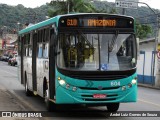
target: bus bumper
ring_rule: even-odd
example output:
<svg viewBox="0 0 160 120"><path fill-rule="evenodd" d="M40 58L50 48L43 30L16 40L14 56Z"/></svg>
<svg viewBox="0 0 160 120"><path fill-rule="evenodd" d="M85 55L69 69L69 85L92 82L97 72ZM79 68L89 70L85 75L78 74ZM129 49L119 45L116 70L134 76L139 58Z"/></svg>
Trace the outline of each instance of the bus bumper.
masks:
<svg viewBox="0 0 160 120"><path fill-rule="evenodd" d="M70 89L67 89L59 85L56 90L56 104L96 104L113 103L119 103L132 102L136 102L137 100L137 84L133 84L131 88L126 88L126 90L122 90L122 86L117 89L107 90L88 90L77 88L77 90L75 91L71 90L74 88ZM93 98L94 94L105 94L106 96L106 98Z"/></svg>

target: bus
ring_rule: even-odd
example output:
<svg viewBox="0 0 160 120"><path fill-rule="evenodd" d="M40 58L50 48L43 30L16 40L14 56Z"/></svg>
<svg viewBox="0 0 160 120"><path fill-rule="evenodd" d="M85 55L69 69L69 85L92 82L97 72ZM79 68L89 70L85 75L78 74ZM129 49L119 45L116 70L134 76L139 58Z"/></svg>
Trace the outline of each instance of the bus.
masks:
<svg viewBox="0 0 160 120"><path fill-rule="evenodd" d="M137 75L136 71L137 55L137 42L135 34L135 22L132 17L114 14L96 13L78 13L74 14L59 15L44 21L25 28L19 32L18 41L18 67L19 79L25 87L25 92L27 96L34 95L38 95L44 98L45 103L48 110L56 110L56 105L72 104L81 105L106 106L107 111L118 111L120 103L136 102L137 98Z"/></svg>

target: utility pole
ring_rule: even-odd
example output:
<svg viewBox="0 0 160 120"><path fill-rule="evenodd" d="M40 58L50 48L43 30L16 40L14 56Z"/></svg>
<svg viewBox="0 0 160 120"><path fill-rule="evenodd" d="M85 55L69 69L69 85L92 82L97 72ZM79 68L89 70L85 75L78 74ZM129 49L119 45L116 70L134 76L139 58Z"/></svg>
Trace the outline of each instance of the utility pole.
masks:
<svg viewBox="0 0 160 120"><path fill-rule="evenodd" d="M122 10L122 15L125 15L126 13L126 9L124 7Z"/></svg>
<svg viewBox="0 0 160 120"><path fill-rule="evenodd" d="M67 3L68 11L67 9L69 15L70 9L70 3L66 1Z"/></svg>
<svg viewBox="0 0 160 120"><path fill-rule="evenodd" d="M18 32L20 28L19 29L20 25L20 22L17 22L17 32Z"/></svg>

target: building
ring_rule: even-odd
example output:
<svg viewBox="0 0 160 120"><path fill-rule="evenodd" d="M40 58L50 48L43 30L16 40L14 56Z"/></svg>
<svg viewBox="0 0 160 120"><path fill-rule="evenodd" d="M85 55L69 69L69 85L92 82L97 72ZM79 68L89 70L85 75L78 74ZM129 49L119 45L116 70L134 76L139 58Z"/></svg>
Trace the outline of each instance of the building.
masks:
<svg viewBox="0 0 160 120"><path fill-rule="evenodd" d="M158 54L158 50L155 51L155 38L148 38L150 39L142 40L140 41L139 46L140 54L138 58L137 68L138 76L138 82L143 84L147 84L153 86L160 87L160 78L159 80L160 76L160 57L156 55L160 55ZM155 56L155 60L154 58Z"/></svg>
<svg viewBox="0 0 160 120"><path fill-rule="evenodd" d="M4 34L6 35L2 38L1 38L0 42L1 40L0 44L1 42L0 46L3 52L3 54L11 54L15 53L15 45L11 43L14 43L17 39L17 34Z"/></svg>

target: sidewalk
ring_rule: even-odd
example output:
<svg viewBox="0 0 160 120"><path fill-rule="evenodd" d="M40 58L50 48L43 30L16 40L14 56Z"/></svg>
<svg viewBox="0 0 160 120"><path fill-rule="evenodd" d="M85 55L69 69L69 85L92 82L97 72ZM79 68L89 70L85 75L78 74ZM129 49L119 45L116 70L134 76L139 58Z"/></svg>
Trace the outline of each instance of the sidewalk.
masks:
<svg viewBox="0 0 160 120"><path fill-rule="evenodd" d="M20 105L19 106L18 101L16 101L16 100L12 94L1 85L0 86L0 111L21 111L25 109L26 108L22 108L24 107Z"/></svg>
<svg viewBox="0 0 160 120"><path fill-rule="evenodd" d="M13 111L11 112L18 111L26 111L26 109L23 105L19 103L19 101L13 94L0 84L0 116L2 116L2 112L6 112ZM6 117L0 117L0 120L40 120L37 118L20 118L14 117L16 118Z"/></svg>
<svg viewBox="0 0 160 120"><path fill-rule="evenodd" d="M156 87L151 85L139 83L138 82L138 86L143 87L147 87L148 88L160 90L160 87Z"/></svg>

